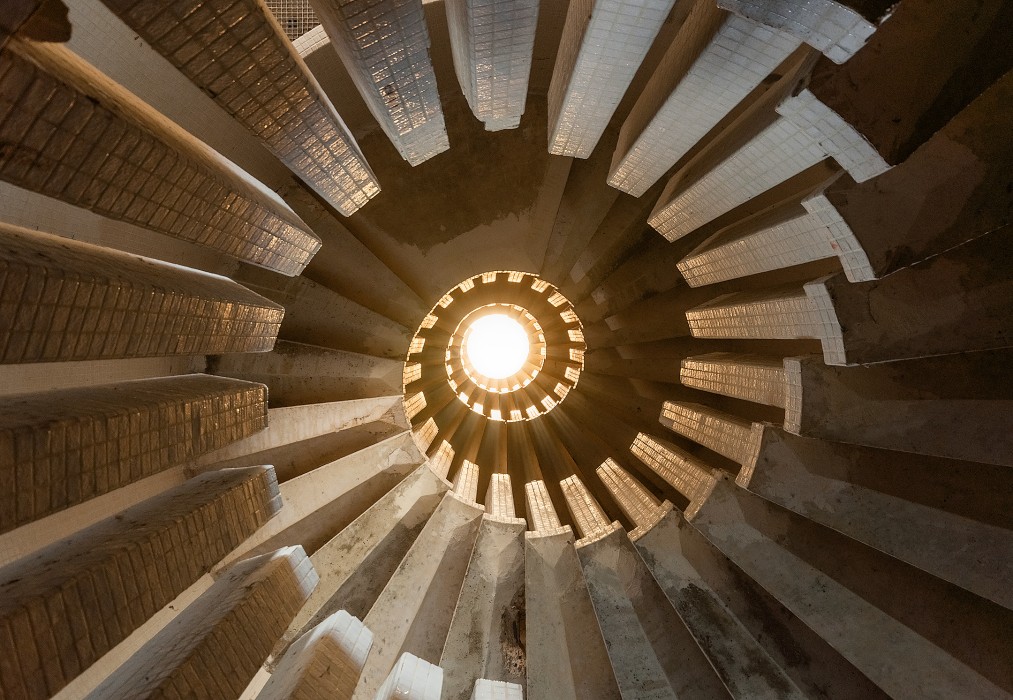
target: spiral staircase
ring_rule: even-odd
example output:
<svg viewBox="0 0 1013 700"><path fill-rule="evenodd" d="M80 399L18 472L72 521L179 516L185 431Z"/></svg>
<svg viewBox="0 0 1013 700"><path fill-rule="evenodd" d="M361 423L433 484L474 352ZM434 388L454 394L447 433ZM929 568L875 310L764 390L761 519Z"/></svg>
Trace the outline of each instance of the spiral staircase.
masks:
<svg viewBox="0 0 1013 700"><path fill-rule="evenodd" d="M555 700L601 698L1004 698L1013 696L1013 238L1010 233L1013 5L997 0L940 3L927 0L669 0L376 2L224 0L12 0L0 21L0 698L371 698ZM522 323L532 354L510 380L477 376L464 349L469 322L495 308Z"/></svg>

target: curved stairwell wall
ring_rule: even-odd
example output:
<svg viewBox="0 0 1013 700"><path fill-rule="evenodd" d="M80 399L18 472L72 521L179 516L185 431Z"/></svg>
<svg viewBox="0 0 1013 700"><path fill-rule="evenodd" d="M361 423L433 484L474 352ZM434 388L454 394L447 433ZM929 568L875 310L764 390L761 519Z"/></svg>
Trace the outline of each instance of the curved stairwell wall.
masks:
<svg viewBox="0 0 1013 700"><path fill-rule="evenodd" d="M1001 0L765 2L731 0L372 3L366 22L353 1L13 0L0 16L0 698L389 698L531 700L678 698L1013 698L1013 381L1013 309L1009 113L1013 103L1012 5ZM530 305L547 337L544 370L529 386L545 410L493 412L486 390L460 401L446 351L467 301Z"/></svg>

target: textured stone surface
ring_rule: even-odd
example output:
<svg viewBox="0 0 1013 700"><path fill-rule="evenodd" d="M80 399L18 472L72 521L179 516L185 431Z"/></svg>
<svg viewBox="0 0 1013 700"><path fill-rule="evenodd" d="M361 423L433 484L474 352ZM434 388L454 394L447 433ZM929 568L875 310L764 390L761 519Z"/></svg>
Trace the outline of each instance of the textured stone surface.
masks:
<svg viewBox="0 0 1013 700"><path fill-rule="evenodd" d="M284 313L281 307L227 279L81 243L0 224L0 287L4 291L0 307L0 364L234 352L268 351L273 347Z"/></svg>
<svg viewBox="0 0 1013 700"><path fill-rule="evenodd" d="M219 471L198 477L174 489L144 502L4 568L0 592L0 682L10 698L48 698L130 634L271 517L281 506L273 471L269 466Z"/></svg>
<svg viewBox="0 0 1013 700"><path fill-rule="evenodd" d="M444 645L481 521L483 510L481 506L463 501L455 493L447 493L394 572L363 621L374 632L376 648L367 660L354 695L355 700L373 698L400 653L407 653L436 660Z"/></svg>
<svg viewBox="0 0 1013 700"><path fill-rule="evenodd" d="M722 479L692 525L743 571L816 632L891 698L1005 698L1010 684L1007 635L1010 612L962 592L888 556L779 507Z"/></svg>
<svg viewBox="0 0 1013 700"><path fill-rule="evenodd" d="M1013 592L1007 584L1013 575L1013 536L1010 529L979 520L983 514L954 508L952 503L963 497L967 489L957 462L799 437L769 426L764 431L755 469L745 487L766 499L834 529L1007 608L1013 608ZM989 485L1000 501L1008 501L1012 490L1003 479L989 479ZM919 479L909 479L907 469L917 463ZM877 469L882 475L879 483L869 480L867 473ZM926 497L935 488L943 497ZM979 474L984 465L975 464Z"/></svg>
<svg viewBox="0 0 1013 700"><path fill-rule="evenodd" d="M806 697L742 624L685 557L680 529L687 526L675 512L669 512L658 524L636 541L637 550L650 572L710 661L733 697L745 699L760 698L790 698L798 700Z"/></svg>
<svg viewBox="0 0 1013 700"><path fill-rule="evenodd" d="M293 547L243 561L227 572L208 590L87 696L89 700L104 700L108 698L156 699L185 698L234 698L241 694L267 656L277 636L302 604L318 579L311 563L302 547Z"/></svg>
<svg viewBox="0 0 1013 700"><path fill-rule="evenodd" d="M204 375L174 377L9 397L0 406L0 531L6 531L182 463L257 432L267 426L266 388L260 385Z"/></svg>
<svg viewBox="0 0 1013 700"><path fill-rule="evenodd" d="M184 5L160 4L144 0L104 0L118 16L219 105L263 141L268 148L346 217L381 191L374 176L350 133L264 4L255 0L212 0Z"/></svg>
<svg viewBox="0 0 1013 700"><path fill-rule="evenodd" d="M578 546L577 552L618 685L624 697L667 699L684 698L711 699L728 697L727 691L643 562L624 531L620 528L598 540Z"/></svg>
<svg viewBox="0 0 1013 700"><path fill-rule="evenodd" d="M1007 429L1013 404L1007 390L1009 367L1013 360L1013 351L1006 349L974 353L965 353L849 367L829 367L812 357L785 358L789 402L784 421L785 429L797 435L900 451L1013 467L1013 437Z"/></svg>
<svg viewBox="0 0 1013 700"><path fill-rule="evenodd" d="M0 157L0 179L91 210L217 250L228 255L290 275L299 274L321 244L297 216L233 164L165 119L158 113L61 46L26 42L14 39L0 53L0 137L6 146Z"/></svg>
<svg viewBox="0 0 1013 700"><path fill-rule="evenodd" d="M430 471L428 467L422 466L374 503L375 504L313 554L314 564L322 580L279 643L272 656L277 660L292 641L332 614L343 609L360 618L364 618L380 594L387 580L394 572L450 486Z"/></svg>

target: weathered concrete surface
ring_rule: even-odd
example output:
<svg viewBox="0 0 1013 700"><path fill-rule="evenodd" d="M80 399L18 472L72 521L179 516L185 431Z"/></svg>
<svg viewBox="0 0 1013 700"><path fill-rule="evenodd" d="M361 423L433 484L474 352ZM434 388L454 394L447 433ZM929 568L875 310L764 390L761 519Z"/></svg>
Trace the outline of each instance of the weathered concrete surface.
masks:
<svg viewBox="0 0 1013 700"><path fill-rule="evenodd" d="M613 131L607 131L589 158L570 163L565 182L565 187L559 200L551 233L547 240L540 275L554 283L566 281L568 273L619 196L620 192L605 186L612 151L615 146L617 134Z"/></svg>
<svg viewBox="0 0 1013 700"><path fill-rule="evenodd" d="M221 464L249 458L255 455L274 458L296 443L305 442L378 421L387 421L406 429L407 425L400 407L401 399L399 395L388 395L383 397L359 399L268 409L268 428L249 437L204 455L193 461L191 467L193 471L203 471Z"/></svg>
<svg viewBox="0 0 1013 700"><path fill-rule="evenodd" d="M376 500L371 507L314 553L311 557L320 576L320 583L272 652L272 664L278 660L292 641L338 610L344 610L363 619L450 486L434 474L426 465L422 465L386 494Z"/></svg>
<svg viewBox="0 0 1013 700"><path fill-rule="evenodd" d="M1013 203L1009 196L1013 145L1008 137L1008 106L1013 100L1013 72L1008 72L965 108L902 163L881 176L857 185L846 176L826 189L825 194L857 238L878 278L1009 224L1013 221Z"/></svg>
<svg viewBox="0 0 1013 700"><path fill-rule="evenodd" d="M875 281L851 284L840 274L824 282L842 329L846 364L867 363L1013 346L1013 316L1009 312L1013 299L1013 280L1008 273L1013 267L1013 225L1008 225L939 255Z"/></svg>
<svg viewBox="0 0 1013 700"><path fill-rule="evenodd" d="M476 680L485 679L523 684L525 680L526 662L524 639L526 620L524 601L524 535L526 524L523 519L493 517L485 514L482 520L440 661L440 665L446 673L442 697L446 700L468 700Z"/></svg>
<svg viewBox="0 0 1013 700"><path fill-rule="evenodd" d="M886 700L889 696L884 693L802 620L797 617L710 542L706 537L683 519L678 521L679 548L692 567L752 637L807 697L823 697L841 700Z"/></svg>
<svg viewBox="0 0 1013 700"><path fill-rule="evenodd" d="M1013 433L1009 430L1013 401L1008 386L1013 350L1006 349L881 363L850 367L825 366L820 358L786 358L785 363L789 398L784 425L787 431L807 437L985 463L1013 466Z"/></svg>
<svg viewBox="0 0 1013 700"><path fill-rule="evenodd" d="M1007 608L1013 608L1013 593L1008 584L1013 578L1013 535L1010 530L875 490L860 483L851 483L846 465L850 461L873 459L879 451L863 450L847 445L797 437L767 425L764 431L756 465L747 486L749 490L812 520L823 524ZM891 471L890 453L879 452L887 462L879 465L885 471ZM1002 488L1002 484L991 484L992 489Z"/></svg>
<svg viewBox="0 0 1013 700"><path fill-rule="evenodd" d="M620 528L601 538L578 547L577 551L590 595L622 696L631 700L637 698L697 698L701 700L728 697L727 690L636 551L625 531Z"/></svg>
<svg viewBox="0 0 1013 700"><path fill-rule="evenodd" d="M620 196L597 228L578 259L574 263L562 288L569 298L575 300L584 299L628 258L645 241L657 237L647 224L652 202L661 191L660 183L645 194L642 199Z"/></svg>
<svg viewBox="0 0 1013 700"><path fill-rule="evenodd" d="M271 408L397 395L401 393L403 362L399 360L280 340L269 353L240 353L212 356L209 361L209 372L262 383L268 386Z"/></svg>
<svg viewBox="0 0 1013 700"><path fill-rule="evenodd" d="M355 700L372 700L398 655L419 651L420 658L437 657L442 649L478 531L483 511L482 507L462 500L452 493L447 493L395 571L363 622L374 633L375 649L367 660L354 695Z"/></svg>
<svg viewBox="0 0 1013 700"><path fill-rule="evenodd" d="M1005 698L1012 686L1008 661L1009 611L969 595L816 524L811 523L721 480L693 522L693 526L767 591L815 631L891 697L912 699L965 697Z"/></svg>
<svg viewBox="0 0 1013 700"><path fill-rule="evenodd" d="M393 359L402 359L407 351L411 335L409 329L305 277L288 278L246 265L241 267L234 278L245 286L284 306L287 313L278 336L294 342L319 345L335 349Z"/></svg>
<svg viewBox="0 0 1013 700"><path fill-rule="evenodd" d="M1009 69L1013 61L1013 52L1008 41L1008 29L1013 21L1013 8L1002 0L969 0L959 5L923 0L907 0L891 7L889 15L863 49L841 66L823 58L814 67L808 86L813 93L863 135L890 164L900 163L962 109Z"/></svg>
<svg viewBox="0 0 1013 700"><path fill-rule="evenodd" d="M366 449L378 443L406 432L405 427L399 424L390 411L375 420L351 425L338 431L286 444L273 448L219 462L217 466L241 466L252 462L273 464L281 484L308 473L324 465ZM424 456L418 453L415 461L424 461Z"/></svg>
<svg viewBox="0 0 1013 700"><path fill-rule="evenodd" d="M419 296L364 244L354 236L340 218L302 187L292 186L281 191L285 199L322 240L323 247L303 272L303 276L361 305L410 329L416 329L429 309Z"/></svg>
<svg viewBox="0 0 1013 700"><path fill-rule="evenodd" d="M347 221L348 228L428 304L435 304L445 291L462 280L490 269L539 270L567 178L570 160L550 157L545 150L545 107L542 99L531 99L518 129L493 133L484 131L480 122L473 118L464 98L460 94L445 101L445 115L453 149L412 169L389 148L379 149L376 140L384 138L380 133L359 138L364 151L378 172L383 172L384 199L401 203L396 207L368 204ZM473 157L478 151L484 154L480 160ZM443 15L443 7L432 5Z"/></svg>
<svg viewBox="0 0 1013 700"><path fill-rule="evenodd" d="M799 700L806 697L720 599L684 556L680 539L681 515L672 510L634 543L643 561L722 680L732 697L744 700L755 698L792 698Z"/></svg>
<svg viewBox="0 0 1013 700"><path fill-rule="evenodd" d="M617 700L620 696L575 550L573 546L574 535L568 526L553 533L529 533L525 534L524 584L526 625L525 646L527 661L527 697L531 700L580 700L584 698L595 698L599 700Z"/></svg>
<svg viewBox="0 0 1013 700"><path fill-rule="evenodd" d="M282 546L305 542L313 549L312 543L323 543L362 513L383 494L419 465L417 448L409 433L404 432L337 460L325 464L281 484L280 489L284 506L279 514L247 540L219 565L218 571L240 558Z"/></svg>

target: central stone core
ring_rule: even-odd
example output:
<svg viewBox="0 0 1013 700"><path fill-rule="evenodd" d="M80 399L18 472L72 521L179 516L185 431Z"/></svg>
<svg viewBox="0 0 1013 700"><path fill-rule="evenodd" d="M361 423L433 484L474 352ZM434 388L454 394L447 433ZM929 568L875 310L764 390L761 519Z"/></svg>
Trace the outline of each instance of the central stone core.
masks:
<svg viewBox="0 0 1013 700"><path fill-rule="evenodd" d="M504 314L493 314L483 316L472 322L465 332L464 343L464 355L476 372L491 379L505 379L514 375L521 370L528 358L530 350L530 345L527 333L520 323Z"/></svg>

